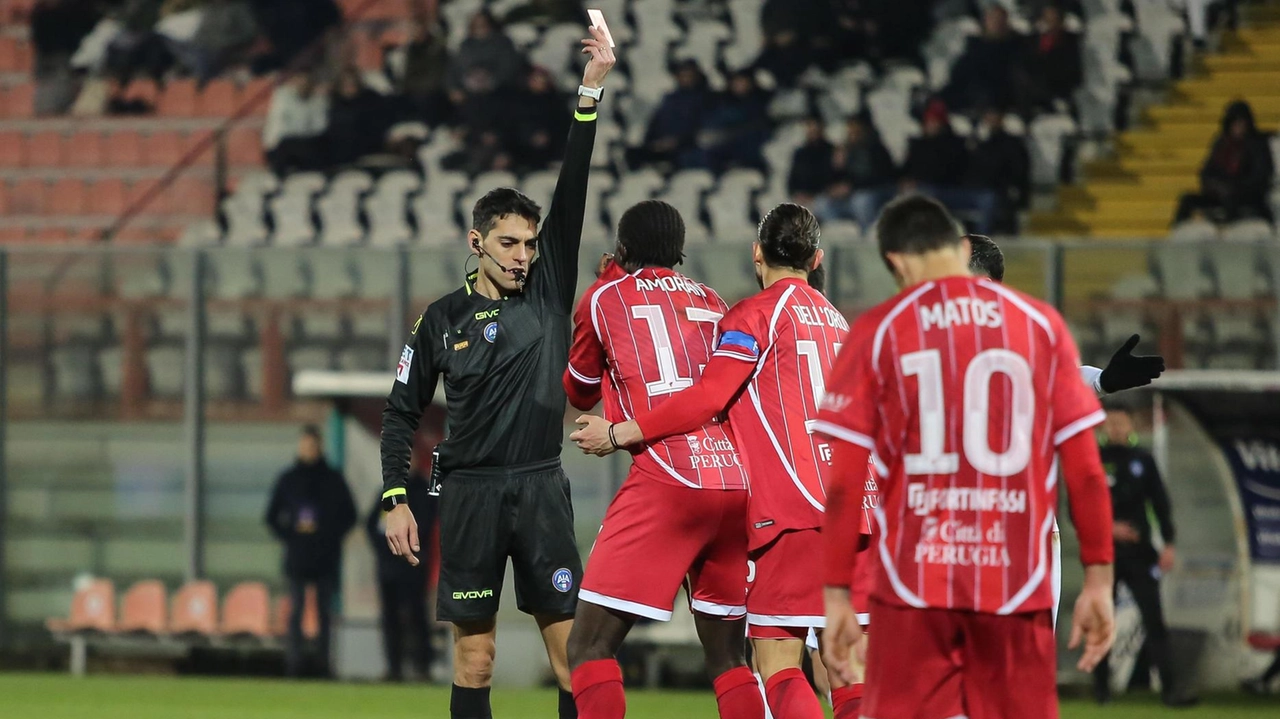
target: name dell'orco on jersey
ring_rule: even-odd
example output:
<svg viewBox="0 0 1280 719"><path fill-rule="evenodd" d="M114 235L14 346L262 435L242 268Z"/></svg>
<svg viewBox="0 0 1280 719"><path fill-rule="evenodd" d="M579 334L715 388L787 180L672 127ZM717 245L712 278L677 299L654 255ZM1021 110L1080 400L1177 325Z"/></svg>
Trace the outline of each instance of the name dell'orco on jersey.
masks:
<svg viewBox="0 0 1280 719"><path fill-rule="evenodd" d="M799 323L810 326L829 326L848 331L849 327L847 320L834 308L795 304L790 307Z"/></svg>
<svg viewBox="0 0 1280 719"><path fill-rule="evenodd" d="M999 307L999 303L993 300L980 300L962 296L929 305L922 305L919 310L921 330L946 329L954 326L971 324L981 327L997 328L1003 325L1004 320Z"/></svg>

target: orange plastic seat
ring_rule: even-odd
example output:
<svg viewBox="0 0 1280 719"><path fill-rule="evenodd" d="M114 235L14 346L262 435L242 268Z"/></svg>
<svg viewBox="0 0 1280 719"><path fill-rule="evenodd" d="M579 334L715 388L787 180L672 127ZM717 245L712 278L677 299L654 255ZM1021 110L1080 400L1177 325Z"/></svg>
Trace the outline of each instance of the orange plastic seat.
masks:
<svg viewBox="0 0 1280 719"><path fill-rule="evenodd" d="M226 80L213 80L207 84L199 94L197 100L197 115L201 117L217 117L221 118L231 116L237 107L239 91L233 82Z"/></svg>
<svg viewBox="0 0 1280 719"><path fill-rule="evenodd" d="M127 189L124 181L118 178L105 178L93 182L88 189L86 210L89 214L102 215L118 215L124 211L127 201Z"/></svg>
<svg viewBox="0 0 1280 719"><path fill-rule="evenodd" d="M200 580L187 583L173 596L170 629L173 634L195 634L211 636L217 632L217 601L216 590L212 582L205 580Z"/></svg>
<svg viewBox="0 0 1280 719"><path fill-rule="evenodd" d="M270 97L274 83L271 78L258 78L250 81L243 86L240 93L240 102L249 102L255 99L260 98L250 111L249 115L258 117L266 115L270 102Z"/></svg>
<svg viewBox="0 0 1280 719"><path fill-rule="evenodd" d="M165 634L168 625L167 594L163 583L158 580L144 580L136 583L127 591L122 600L120 620L116 631L146 633L156 635Z"/></svg>
<svg viewBox="0 0 1280 719"><path fill-rule="evenodd" d="M25 166L31 168L60 167L63 162L63 138L61 132L51 131L42 131L29 135L26 142L26 159Z"/></svg>
<svg viewBox="0 0 1280 719"><path fill-rule="evenodd" d="M177 178L167 190L169 211L178 214L212 215L216 202L213 183L205 179L184 175Z"/></svg>
<svg viewBox="0 0 1280 719"><path fill-rule="evenodd" d="M197 92L195 80L180 79L167 82L160 97L157 107L158 115L170 117L196 117L197 101Z"/></svg>
<svg viewBox="0 0 1280 719"><path fill-rule="evenodd" d="M0 227L0 243L23 242L27 240L27 232L25 227ZM65 623L66 620L59 620L49 619L51 627L60 622Z"/></svg>
<svg viewBox="0 0 1280 719"><path fill-rule="evenodd" d="M221 631L222 635L231 635L242 634L260 638L271 637L270 616L270 599L267 587L262 582L245 582L234 587L228 592L223 601Z"/></svg>
<svg viewBox="0 0 1280 719"><path fill-rule="evenodd" d="M226 137L227 147L227 160L229 164L242 166L246 165L259 166L264 162L261 133L257 128L240 126L230 129Z"/></svg>
<svg viewBox="0 0 1280 719"><path fill-rule="evenodd" d="M106 140L106 154L107 164L116 167L137 167L143 165L142 138L138 132L130 130L121 130L112 133Z"/></svg>
<svg viewBox="0 0 1280 719"><path fill-rule="evenodd" d="M182 157L185 151L184 140L181 134L175 131L158 131L147 136L142 143L143 161L146 166L156 166L169 167L177 163Z"/></svg>
<svg viewBox="0 0 1280 719"><path fill-rule="evenodd" d="M42 214L44 206L45 183L42 179L28 178L14 182L10 187L9 194L9 211L13 214Z"/></svg>
<svg viewBox="0 0 1280 719"><path fill-rule="evenodd" d="M305 637L314 639L319 633L319 622L318 607L314 587L308 587L302 619L302 630ZM276 636L286 636L288 629L288 621L292 606L290 598L286 595L278 598L272 620L271 633Z"/></svg>
<svg viewBox="0 0 1280 719"><path fill-rule="evenodd" d="M169 203L172 193L172 187L162 187L159 179L145 179L131 183L126 194L127 206L132 207L142 201L145 196L152 195L146 205L138 208L138 213L142 215L164 214L170 212ZM159 191L154 190L161 187Z"/></svg>
<svg viewBox="0 0 1280 719"><path fill-rule="evenodd" d="M28 118L34 116L34 85L31 81L10 86L7 92L0 96L0 113L9 118Z"/></svg>
<svg viewBox="0 0 1280 719"><path fill-rule="evenodd" d="M55 182L46 192L44 209L48 214L61 215L79 215L85 212L87 207L87 193L84 180L76 178L64 178Z"/></svg>
<svg viewBox="0 0 1280 719"><path fill-rule="evenodd" d="M96 131L88 130L73 132L64 145L65 164L69 166L82 167L96 167L104 164L105 157L104 138L102 134Z"/></svg>
<svg viewBox="0 0 1280 719"><path fill-rule="evenodd" d="M147 103L154 107L158 101L159 93L159 89L155 80L143 79L135 79L125 88L124 97L127 100L135 100Z"/></svg>
<svg viewBox="0 0 1280 719"><path fill-rule="evenodd" d="M24 159L24 149L25 139L22 133L15 131L0 131L0 168L13 168L20 167Z"/></svg>
<svg viewBox="0 0 1280 719"><path fill-rule="evenodd" d="M86 586L76 591L73 597L69 617L64 620L50 618L45 624L51 631L60 632L94 631L113 632L116 625L115 592L113 582L105 579L94 579Z"/></svg>

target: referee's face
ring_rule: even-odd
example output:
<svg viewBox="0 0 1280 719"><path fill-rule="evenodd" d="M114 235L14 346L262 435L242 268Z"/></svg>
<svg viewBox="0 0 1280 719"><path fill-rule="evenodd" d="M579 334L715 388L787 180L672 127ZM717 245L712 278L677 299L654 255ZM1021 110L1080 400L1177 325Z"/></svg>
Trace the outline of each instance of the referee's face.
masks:
<svg viewBox="0 0 1280 719"><path fill-rule="evenodd" d="M515 215L506 215L500 218L480 243L482 249L480 265L489 282L507 292L517 292L522 288L513 270L520 269L527 273L537 250L537 228L532 220Z"/></svg>

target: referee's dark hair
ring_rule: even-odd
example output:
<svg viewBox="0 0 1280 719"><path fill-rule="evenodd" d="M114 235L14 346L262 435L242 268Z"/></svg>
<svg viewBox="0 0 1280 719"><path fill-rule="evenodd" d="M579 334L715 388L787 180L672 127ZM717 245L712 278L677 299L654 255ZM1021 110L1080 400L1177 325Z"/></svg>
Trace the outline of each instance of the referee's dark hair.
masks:
<svg viewBox="0 0 1280 719"><path fill-rule="evenodd" d="M514 188L503 187L492 189L475 202L472 214L472 228L478 232L482 238L486 237L500 219L510 214L530 220L536 228L541 222L541 207L530 198Z"/></svg>
<svg viewBox="0 0 1280 719"><path fill-rule="evenodd" d="M912 254L921 254L959 244L961 238L955 221L943 205L935 199L920 194L913 194L893 200L881 212L875 227L881 255L886 257L889 253Z"/></svg>
<svg viewBox="0 0 1280 719"><path fill-rule="evenodd" d="M671 268L682 263L684 258L685 224L679 212L674 206L660 200L644 200L627 209L618 221L617 234L618 257L622 265L635 269L647 266Z"/></svg>
<svg viewBox="0 0 1280 719"><path fill-rule="evenodd" d="M812 270L812 263L818 249L820 240L820 227L817 219L809 209L794 203L782 203L771 210L763 217L759 225L757 238L765 261L770 267L807 271Z"/></svg>
<svg viewBox="0 0 1280 719"><path fill-rule="evenodd" d="M971 252L969 266L970 271L976 275L985 276L1002 283L1005 271L1003 251L991 238L984 235L970 234L964 236L970 241Z"/></svg>

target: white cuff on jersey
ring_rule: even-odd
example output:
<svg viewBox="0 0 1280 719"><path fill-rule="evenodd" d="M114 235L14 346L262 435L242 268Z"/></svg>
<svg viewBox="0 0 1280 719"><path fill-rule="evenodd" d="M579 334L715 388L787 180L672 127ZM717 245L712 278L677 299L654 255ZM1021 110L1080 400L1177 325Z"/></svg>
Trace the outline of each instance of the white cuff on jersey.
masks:
<svg viewBox="0 0 1280 719"><path fill-rule="evenodd" d="M1092 389L1099 397L1105 394L1101 386L1102 369L1092 366L1084 365L1079 368L1080 375L1085 384Z"/></svg>
<svg viewBox="0 0 1280 719"><path fill-rule="evenodd" d="M585 384L600 384L602 380L602 377L589 377L578 371L571 365L568 365L568 369L572 376L579 381Z"/></svg>

